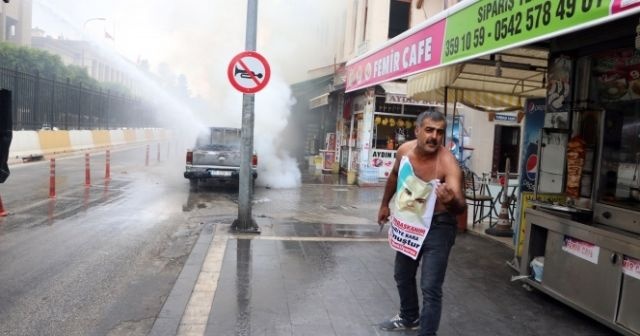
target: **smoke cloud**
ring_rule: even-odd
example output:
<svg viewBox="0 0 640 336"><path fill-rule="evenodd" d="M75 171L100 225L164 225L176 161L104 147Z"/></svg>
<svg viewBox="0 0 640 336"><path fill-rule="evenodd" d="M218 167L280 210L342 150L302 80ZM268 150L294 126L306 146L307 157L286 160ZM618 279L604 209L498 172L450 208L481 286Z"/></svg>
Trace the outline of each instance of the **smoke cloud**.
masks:
<svg viewBox="0 0 640 336"><path fill-rule="evenodd" d="M242 95L229 85L226 73L227 66L232 57L245 49L246 1L208 0L175 1L171 0L98 0L87 2L66 0L42 0L34 0L34 26L38 26L54 36L61 35L54 30L64 21L69 26L63 35L78 39L88 34L102 37L102 30L113 37L112 47L132 61L147 59L153 68L163 63L168 64L174 73L186 75L191 93L209 102L209 111L198 114L172 101L166 105L171 121L188 127L218 126L241 127ZM308 70L333 65L335 59L341 60L339 47L344 29L344 9L348 2L341 0L295 0L258 0L258 15L257 50L267 58L272 68L271 81L264 90L256 94L254 141L254 148L259 156L259 184L277 188L289 188L300 184L300 173L295 160L279 146L289 140L283 132L293 104L289 84L309 79ZM41 8L56 8L58 17L53 20ZM91 17L105 17L104 22L93 22L88 26L83 24ZM60 13L64 13L65 19L60 21Z"/></svg>

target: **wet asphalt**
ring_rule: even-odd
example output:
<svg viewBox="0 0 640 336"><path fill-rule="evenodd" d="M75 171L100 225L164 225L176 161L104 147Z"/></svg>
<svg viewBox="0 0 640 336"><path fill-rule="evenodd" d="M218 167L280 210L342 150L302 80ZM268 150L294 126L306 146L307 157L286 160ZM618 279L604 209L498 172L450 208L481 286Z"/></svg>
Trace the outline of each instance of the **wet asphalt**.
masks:
<svg viewBox="0 0 640 336"><path fill-rule="evenodd" d="M387 245L385 232L380 232L374 221L382 191L381 187L360 188L346 185L340 178L315 174L311 171L303 175L304 184L299 188L290 190L256 189L253 214L260 227L261 234L239 234L229 229L233 215L225 218L216 205L196 199L209 197L205 194L194 194L195 206L202 214L212 212L201 235L149 335L417 335L417 332L382 332L377 324L397 313L399 304L392 273L394 254ZM459 234L451 255L444 291L444 305L439 335L615 335L615 332L540 292L527 290L521 283L509 281L515 273L507 264L513 257L513 250L491 239L469 233Z"/></svg>
<svg viewBox="0 0 640 336"><path fill-rule="evenodd" d="M10 183L1 188L10 216L0 219L0 335L386 335L376 325L397 312L398 300L392 273L394 255L374 222L383 188L347 186L343 178L304 171L302 187L290 189L255 188L253 213L262 233L249 235L230 232L230 224L237 216L237 190L204 185L193 191L182 177L180 161L168 168L156 163L141 169L139 161L132 166L115 162L110 183L95 178L89 188L82 187L81 168L69 168L55 201L47 199L46 178L29 176L31 170L46 170L46 165L24 165L14 171ZM539 292L525 290L520 283L509 281L514 272L506 265L514 251L499 243L473 234L460 234L454 247L445 286L444 307L440 335L613 335L611 330ZM101 176L100 166L92 167L92 176ZM141 160L138 152L133 160Z"/></svg>
<svg viewBox="0 0 640 336"><path fill-rule="evenodd" d="M110 180L104 180L104 158L93 152L91 185L84 187L84 157L59 157L57 161L57 193L55 198L48 198L48 161L12 166L12 173L7 183L0 185L0 192L9 215L0 219L0 335L144 335L148 333L199 235L203 223L182 210L187 198L188 188L185 179L169 178L178 175L154 161L145 168L143 151L114 152Z"/></svg>

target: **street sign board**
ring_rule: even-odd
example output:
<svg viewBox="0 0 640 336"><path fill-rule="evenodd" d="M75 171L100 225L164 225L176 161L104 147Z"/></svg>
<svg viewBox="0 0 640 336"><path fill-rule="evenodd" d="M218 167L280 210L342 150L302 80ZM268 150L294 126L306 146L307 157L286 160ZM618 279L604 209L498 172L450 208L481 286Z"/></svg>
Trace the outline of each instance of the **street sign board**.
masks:
<svg viewBox="0 0 640 336"><path fill-rule="evenodd" d="M234 88L243 93L248 94L256 93L264 88L267 84L270 78L270 66L264 57L259 53L252 51L244 51L234 57L229 64L227 73L230 82Z"/></svg>

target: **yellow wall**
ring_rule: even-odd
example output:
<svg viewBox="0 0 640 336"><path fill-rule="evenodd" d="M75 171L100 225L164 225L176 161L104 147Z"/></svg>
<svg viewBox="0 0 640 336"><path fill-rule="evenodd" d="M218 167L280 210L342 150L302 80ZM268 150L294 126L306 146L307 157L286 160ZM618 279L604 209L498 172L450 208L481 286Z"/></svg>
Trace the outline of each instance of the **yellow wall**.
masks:
<svg viewBox="0 0 640 336"><path fill-rule="evenodd" d="M145 129L144 133L145 135L145 141L154 140L154 133L152 129Z"/></svg>
<svg viewBox="0 0 640 336"><path fill-rule="evenodd" d="M67 151L71 150L71 144L69 135L69 131L54 131L42 130L38 131L38 135L42 152L46 154Z"/></svg>
<svg viewBox="0 0 640 336"><path fill-rule="evenodd" d="M96 131L92 131L92 134L94 146L98 146L98 147L111 145L111 138L110 134L108 130L100 130Z"/></svg>
<svg viewBox="0 0 640 336"><path fill-rule="evenodd" d="M128 130L123 130L124 136L125 141L128 143L135 143L137 139L136 138L136 130L130 129L126 129Z"/></svg>

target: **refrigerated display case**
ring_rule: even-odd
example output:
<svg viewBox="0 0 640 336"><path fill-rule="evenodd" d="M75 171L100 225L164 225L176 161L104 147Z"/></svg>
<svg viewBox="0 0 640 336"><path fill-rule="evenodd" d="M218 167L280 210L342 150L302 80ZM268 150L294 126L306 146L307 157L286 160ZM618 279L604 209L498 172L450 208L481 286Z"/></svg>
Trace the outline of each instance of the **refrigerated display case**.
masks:
<svg viewBox="0 0 640 336"><path fill-rule="evenodd" d="M640 177L639 173L640 151L640 101L636 100L608 104L605 119L603 131L604 135L601 140L603 150L599 162L599 171L597 183L597 197L594 209L596 222L640 235Z"/></svg>

